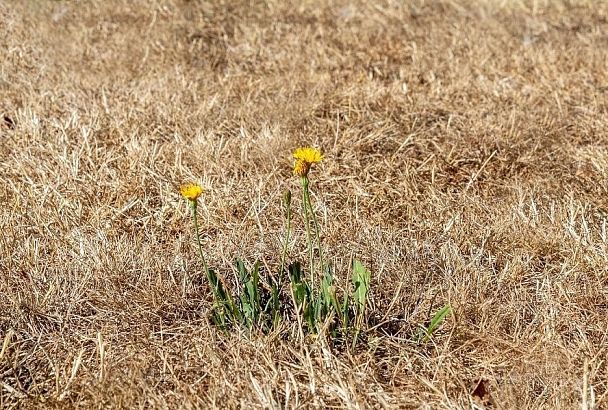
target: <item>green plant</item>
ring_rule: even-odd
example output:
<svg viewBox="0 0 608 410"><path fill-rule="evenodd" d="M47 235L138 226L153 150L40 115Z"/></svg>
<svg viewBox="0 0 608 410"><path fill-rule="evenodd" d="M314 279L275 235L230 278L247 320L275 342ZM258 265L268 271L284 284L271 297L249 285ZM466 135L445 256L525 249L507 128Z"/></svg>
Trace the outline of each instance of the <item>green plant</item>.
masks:
<svg viewBox="0 0 608 410"><path fill-rule="evenodd" d="M451 312L452 310L450 305L447 304L434 314L428 326L424 328L421 328L418 334L418 342L428 342L433 334Z"/></svg>
<svg viewBox="0 0 608 410"><path fill-rule="evenodd" d="M226 291L224 284L220 279L214 270L207 268L207 274L214 298L214 303L212 312L213 322L224 330L227 330L230 324L241 322L243 317L238 307L235 303L230 293Z"/></svg>
<svg viewBox="0 0 608 410"><path fill-rule="evenodd" d="M355 330L355 335L352 342L355 343L361 328L363 324L369 289L371 277L370 271L364 267L360 261L355 260L353 264L352 281L354 288L353 297L355 324L354 326Z"/></svg>
<svg viewBox="0 0 608 410"><path fill-rule="evenodd" d="M371 274L358 260L354 260L352 266L352 292L344 292L342 297L336 287L332 267L324 261L319 226L311 200L309 173L312 165L321 161L323 157L319 150L309 147L296 149L295 154L294 174L299 176L302 189L302 204L307 240L310 272L306 276L299 261L287 264L292 219L291 202L291 192L287 191L283 199L286 221L285 241L283 246L278 273L274 275L263 275L258 261L248 268L243 260L236 260L237 279L235 292L230 292L222 276L207 265L200 237L197 214L198 199L204 190L198 185L186 185L180 189L190 206L198 250L213 296L212 322L224 330L236 327L252 330L273 331L281 321L296 316L304 331L317 334L326 333L334 337L351 335L355 344L365 323L366 306L369 297ZM315 258L313 238L319 251L317 264ZM284 286L285 275L289 281L289 286Z"/></svg>
<svg viewBox="0 0 608 410"><path fill-rule="evenodd" d="M180 187L180 192L188 202L191 212L194 230L194 235L196 239L198 251L203 264L205 273L212 290L214 298L213 321L221 327L225 329L229 322L235 322L235 316L239 313L230 295L225 289L224 284L214 270L208 267L201 243L197 212L198 200L204 191L200 185L194 184L187 184Z"/></svg>
<svg viewBox="0 0 608 410"><path fill-rule="evenodd" d="M318 149L310 147L303 147L295 150L293 154L295 161L293 174L299 177L302 190L302 205L305 223L309 256L310 272L310 278L313 288L315 284L315 271L313 238L313 232L319 252L320 272L324 271L323 257L319 227L310 197L309 179L308 175L312 165L323 160L323 156Z"/></svg>

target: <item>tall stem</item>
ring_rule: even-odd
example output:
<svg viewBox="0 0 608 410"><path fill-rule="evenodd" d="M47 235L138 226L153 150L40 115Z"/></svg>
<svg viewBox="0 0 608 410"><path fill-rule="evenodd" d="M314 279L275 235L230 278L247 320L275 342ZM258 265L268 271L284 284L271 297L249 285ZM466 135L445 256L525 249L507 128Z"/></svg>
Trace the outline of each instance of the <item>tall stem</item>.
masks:
<svg viewBox="0 0 608 410"><path fill-rule="evenodd" d="M209 270L204 255L200 238L199 228L198 224L197 213L197 201L190 201L190 206L192 213L193 220L195 232L195 236L197 241L199 254L204 266L205 273L208 279L210 279ZM213 288L214 284L210 283Z"/></svg>
<svg viewBox="0 0 608 410"><path fill-rule="evenodd" d="M311 279L312 289L314 289L314 282L315 284L314 275L314 254L311 231L310 222L309 209L307 204L308 190L309 179L305 176L301 178L302 191L303 205L307 236L310 266L310 275Z"/></svg>
<svg viewBox="0 0 608 410"><path fill-rule="evenodd" d="M314 230L318 248L319 250L319 258L321 270L321 275L323 275L325 269L324 260L321 241L320 238L320 230L316 215L313 209L312 204L310 197L310 192L307 185L307 204L309 208L309 211L312 216L312 221L314 226Z"/></svg>
<svg viewBox="0 0 608 410"><path fill-rule="evenodd" d="M192 220L194 223L194 235L196 238L196 242L198 245L198 253L201 258L203 262L203 268L205 268L205 276L207 276L207 280L213 291L213 295L217 300L217 283L213 283L213 279L211 278L211 274L207 265L207 261L203 252L203 246L201 243L201 236L198 229L198 218L196 212L196 201L190 201L190 208L192 211Z"/></svg>
<svg viewBox="0 0 608 410"><path fill-rule="evenodd" d="M230 294L226 293L219 278L209 270L204 254L200 238L197 213L197 201L190 201L190 205L198 248L200 258L202 260L206 276L212 291L215 304L221 303L221 310L219 314L219 319L221 322L221 327L226 331L226 316L225 309L228 308L233 318L240 318Z"/></svg>

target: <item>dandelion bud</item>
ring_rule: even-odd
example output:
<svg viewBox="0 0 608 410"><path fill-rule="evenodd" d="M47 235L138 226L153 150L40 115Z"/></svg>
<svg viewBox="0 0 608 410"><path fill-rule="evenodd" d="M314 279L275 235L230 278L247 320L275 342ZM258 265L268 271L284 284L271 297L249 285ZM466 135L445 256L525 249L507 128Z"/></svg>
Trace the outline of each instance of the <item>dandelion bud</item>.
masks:
<svg viewBox="0 0 608 410"><path fill-rule="evenodd" d="M291 204L291 195L292 195L290 190L286 190L283 197L284 203L286 207L289 207Z"/></svg>
<svg viewBox="0 0 608 410"><path fill-rule="evenodd" d="M293 171L294 175L301 177L305 177L307 176L310 169L310 163L300 160L296 160Z"/></svg>

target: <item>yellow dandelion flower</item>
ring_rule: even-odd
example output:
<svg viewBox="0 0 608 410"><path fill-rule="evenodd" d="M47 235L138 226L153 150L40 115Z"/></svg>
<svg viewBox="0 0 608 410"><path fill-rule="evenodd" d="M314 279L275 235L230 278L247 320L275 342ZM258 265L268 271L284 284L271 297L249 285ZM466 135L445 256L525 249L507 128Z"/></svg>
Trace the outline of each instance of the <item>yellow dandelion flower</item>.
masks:
<svg viewBox="0 0 608 410"><path fill-rule="evenodd" d="M293 152L293 156L296 160L294 166L293 172L295 176L305 177L309 174L310 168L312 164L320 162L324 158L319 149L311 147L302 147L297 149Z"/></svg>
<svg viewBox="0 0 608 410"><path fill-rule="evenodd" d="M293 153L293 157L298 160L311 164L317 163L324 159L323 155L321 153L318 149L311 147L302 147L296 149Z"/></svg>
<svg viewBox="0 0 608 410"><path fill-rule="evenodd" d="M180 192L184 198L194 202L199 198L204 191L202 187L196 184L185 184L180 187Z"/></svg>

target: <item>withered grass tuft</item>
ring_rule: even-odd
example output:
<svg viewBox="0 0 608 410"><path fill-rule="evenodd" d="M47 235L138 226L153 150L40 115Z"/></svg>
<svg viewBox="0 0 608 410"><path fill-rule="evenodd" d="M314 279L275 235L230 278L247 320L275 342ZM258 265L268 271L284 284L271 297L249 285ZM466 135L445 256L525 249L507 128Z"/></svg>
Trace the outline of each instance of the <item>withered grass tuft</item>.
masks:
<svg viewBox="0 0 608 410"><path fill-rule="evenodd" d="M608 3L594 0L500 0L231 2L113 0L84 3L0 0L0 201L0 408L369 408L471 408L474 404L504 408L603 408L607 407L608 251L607 217L608 201ZM372 274L359 343L339 343L305 332L307 324L283 320L271 331L220 331L207 317L213 301L178 185L183 181L198 181L206 190L197 207L201 243L208 264L231 290L244 274L233 259L245 261L249 281L256 260L262 292L270 291L263 279L300 260L305 280L309 262L300 182L292 173L291 151L306 144L321 147L328 160L313 166L310 199L321 230L322 262L334 270L333 282L325 287L327 298L352 290L352 261L357 258ZM285 191L291 190L291 233L285 242L285 207L278 206ZM319 245L312 231L314 269L321 269ZM452 313L437 327L446 303Z"/></svg>

